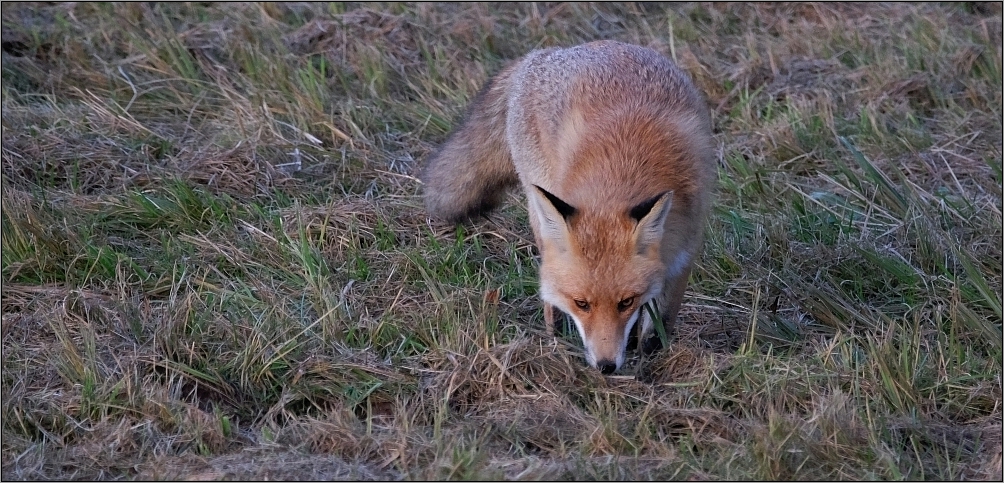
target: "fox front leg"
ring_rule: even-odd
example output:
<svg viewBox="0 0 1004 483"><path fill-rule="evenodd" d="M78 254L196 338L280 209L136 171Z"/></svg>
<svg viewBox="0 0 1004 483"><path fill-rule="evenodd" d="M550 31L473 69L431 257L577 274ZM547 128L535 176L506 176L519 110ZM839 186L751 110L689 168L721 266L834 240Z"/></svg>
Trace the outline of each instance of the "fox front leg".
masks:
<svg viewBox="0 0 1004 483"><path fill-rule="evenodd" d="M546 302L542 302L543 306L545 326L545 329L548 335L555 335L555 318L554 314L555 312L554 307L550 304Z"/></svg>

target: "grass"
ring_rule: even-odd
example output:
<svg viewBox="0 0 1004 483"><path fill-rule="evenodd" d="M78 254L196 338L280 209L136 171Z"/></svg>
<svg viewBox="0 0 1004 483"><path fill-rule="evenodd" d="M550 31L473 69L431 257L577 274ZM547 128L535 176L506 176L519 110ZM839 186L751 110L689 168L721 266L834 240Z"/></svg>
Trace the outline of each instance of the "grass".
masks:
<svg viewBox="0 0 1004 483"><path fill-rule="evenodd" d="M990 3L940 4L227 4L223 3L5 4L2 55L2 475L8 479L1001 479L1002 103L1001 8ZM468 101L495 70L537 47L575 44L605 37L647 45L669 55L690 73L713 109L720 160L716 205L670 348L630 362L621 375L606 378L585 365L576 335L546 336L536 294L536 261L521 195L486 219L460 228L427 221L414 171L450 130Z"/></svg>

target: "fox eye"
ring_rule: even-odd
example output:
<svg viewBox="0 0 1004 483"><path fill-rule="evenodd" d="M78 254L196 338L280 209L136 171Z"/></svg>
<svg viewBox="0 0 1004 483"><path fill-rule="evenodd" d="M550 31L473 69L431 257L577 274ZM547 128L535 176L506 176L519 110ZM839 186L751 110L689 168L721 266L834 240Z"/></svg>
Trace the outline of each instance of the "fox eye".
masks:
<svg viewBox="0 0 1004 483"><path fill-rule="evenodd" d="M577 307L582 310L588 312L590 309L590 303L584 300L580 300L576 299L574 301Z"/></svg>
<svg viewBox="0 0 1004 483"><path fill-rule="evenodd" d="M617 308L619 312L623 312L629 308L634 304L636 297L633 296L622 300L617 304Z"/></svg>

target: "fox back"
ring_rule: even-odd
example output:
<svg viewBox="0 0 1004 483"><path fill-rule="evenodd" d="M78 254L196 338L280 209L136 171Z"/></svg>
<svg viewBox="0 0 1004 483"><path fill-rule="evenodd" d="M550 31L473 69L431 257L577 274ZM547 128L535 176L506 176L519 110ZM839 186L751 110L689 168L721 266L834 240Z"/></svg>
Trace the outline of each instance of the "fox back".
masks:
<svg viewBox="0 0 1004 483"><path fill-rule="evenodd" d="M530 221L541 256L540 291L549 328L553 330L552 305L571 317L583 338L587 362L607 374L622 366L630 333L640 319L643 340L651 341L654 321L640 308L652 300L659 308L662 323L672 327L694 259L699 253L715 175L715 161L709 114L702 97L684 73L669 60L651 49L608 40L569 48L534 51L501 71L474 100L463 123L431 158L422 174L427 207L433 216L460 221L494 208L507 187L521 183L527 196Z"/></svg>

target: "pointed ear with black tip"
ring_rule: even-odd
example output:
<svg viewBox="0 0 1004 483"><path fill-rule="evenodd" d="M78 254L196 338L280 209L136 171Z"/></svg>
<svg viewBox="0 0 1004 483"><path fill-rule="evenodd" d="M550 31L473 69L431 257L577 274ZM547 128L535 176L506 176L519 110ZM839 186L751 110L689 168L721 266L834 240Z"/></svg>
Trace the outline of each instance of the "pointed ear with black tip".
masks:
<svg viewBox="0 0 1004 483"><path fill-rule="evenodd" d="M532 185L534 189L527 193L531 215L538 217L541 238L553 242L562 249L568 246L568 220L577 213L576 209L548 191L536 185Z"/></svg>
<svg viewBox="0 0 1004 483"><path fill-rule="evenodd" d="M638 223L635 228L636 246L640 253L653 244L661 241L664 230L664 225L672 204L673 192L668 191L640 203L631 208L627 214Z"/></svg>

